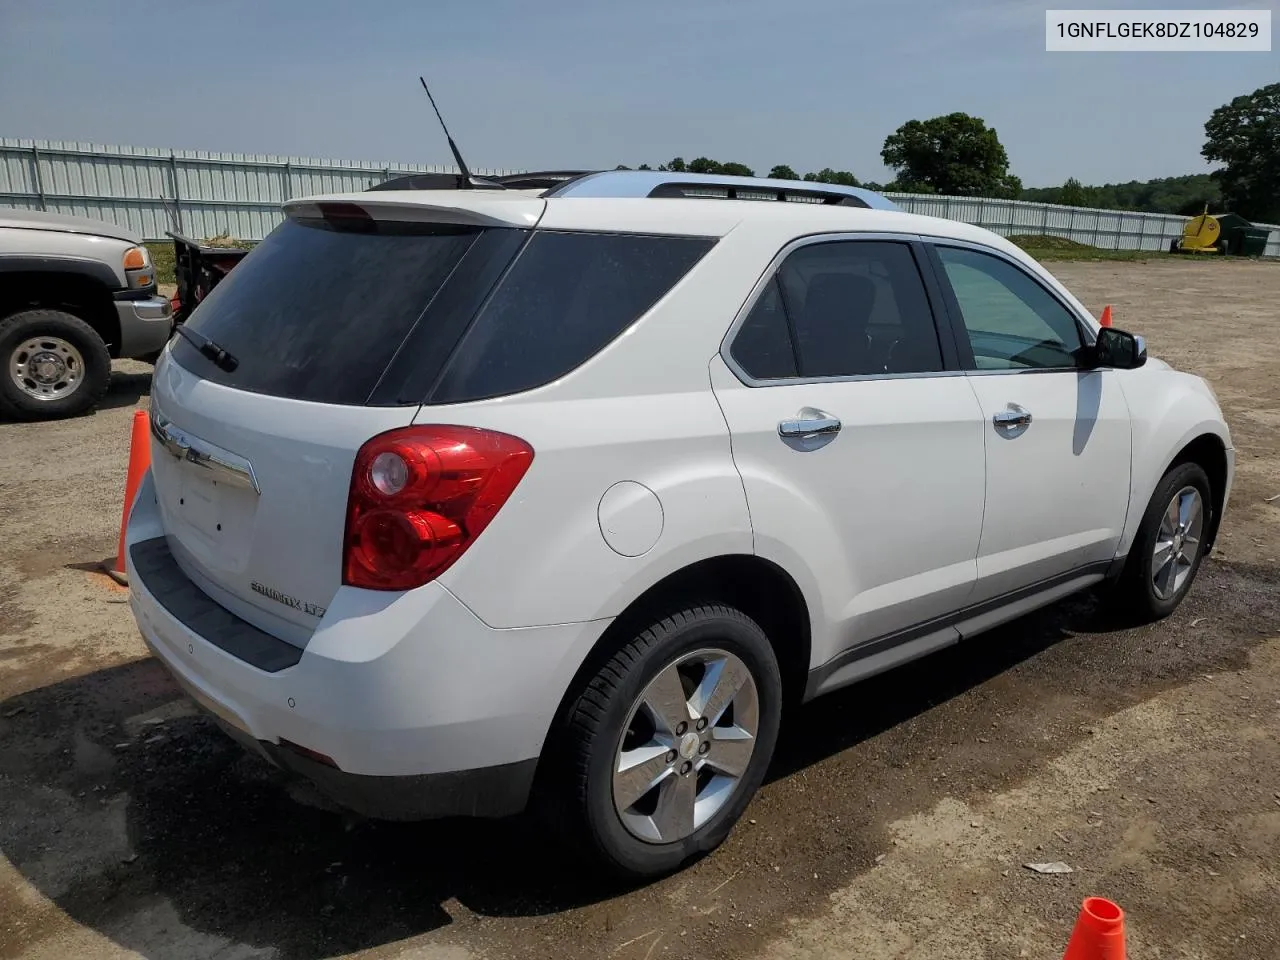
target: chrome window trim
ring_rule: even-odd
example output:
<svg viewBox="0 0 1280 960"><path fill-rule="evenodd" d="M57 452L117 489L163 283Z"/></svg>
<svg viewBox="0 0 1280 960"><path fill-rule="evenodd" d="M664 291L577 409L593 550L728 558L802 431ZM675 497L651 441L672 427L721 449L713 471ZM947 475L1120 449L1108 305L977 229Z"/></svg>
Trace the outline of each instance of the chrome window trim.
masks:
<svg viewBox="0 0 1280 960"><path fill-rule="evenodd" d="M1070 374L1077 375L1084 373L1100 373L1112 368L1099 367L1089 368L1075 366L1071 367L1043 367L1012 369L998 369L970 370L962 371L969 376L1022 375Z"/></svg>
<svg viewBox="0 0 1280 960"><path fill-rule="evenodd" d="M739 381L747 387L772 387L776 386L950 377L966 375L964 370L950 370L896 373L866 374L832 377L755 378L746 372L731 354L732 344L745 321L787 257L798 249L815 244L851 241L918 243L924 239L915 232L842 232L808 234L792 239L776 253L754 285L723 338L718 353L725 364ZM941 337L945 331L939 328L940 317L930 316L937 333ZM921 275L922 288L927 288L923 275ZM927 265L917 264L918 270L926 269Z"/></svg>
<svg viewBox="0 0 1280 960"><path fill-rule="evenodd" d="M843 232L808 234L789 241L772 259L749 293L723 338L718 353L727 367L743 385L751 388L796 385L971 376L1039 375L1087 372L1078 367L1042 367L1019 369L965 369L919 372L868 374L833 377L756 378L747 373L732 356L731 347L740 329L784 261L795 250L817 243L852 241L882 241L923 244L927 247L952 246L967 248L999 258L1024 274L1062 307L1075 322L1083 345L1091 345L1096 338L1093 330L1076 309L1018 260L1004 251L976 241L912 232ZM960 324L960 330L964 330L962 318L932 316L938 336L949 335L942 325ZM942 276L936 280L941 285L950 281ZM1104 372L1104 368L1098 368L1090 372Z"/></svg>

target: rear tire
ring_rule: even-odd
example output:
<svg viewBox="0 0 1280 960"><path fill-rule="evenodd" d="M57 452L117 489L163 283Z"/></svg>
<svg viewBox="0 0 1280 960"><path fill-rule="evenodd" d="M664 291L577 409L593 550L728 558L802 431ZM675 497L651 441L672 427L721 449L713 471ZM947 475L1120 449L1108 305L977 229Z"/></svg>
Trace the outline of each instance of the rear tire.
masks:
<svg viewBox="0 0 1280 960"><path fill-rule="evenodd" d="M93 328L76 316L59 310L31 309L0 319L0 414L19 420L46 420L80 415L95 407L106 392L110 382L111 362L107 346Z"/></svg>
<svg viewBox="0 0 1280 960"><path fill-rule="evenodd" d="M777 740L782 700L780 672L772 646L759 626L736 608L715 604L686 608L658 620L628 641L596 672L571 708L560 754L558 783L550 785L561 800L558 817L589 855L619 875L648 879L668 873L715 849L726 838L763 780Z"/></svg>
<svg viewBox="0 0 1280 960"><path fill-rule="evenodd" d="M1212 501L1210 484L1204 469L1195 463L1183 463L1169 470L1157 486L1144 514L1120 579L1115 585L1110 599L1117 612L1138 622L1151 622L1169 616L1183 600L1195 579L1205 552L1206 539L1211 526Z"/></svg>

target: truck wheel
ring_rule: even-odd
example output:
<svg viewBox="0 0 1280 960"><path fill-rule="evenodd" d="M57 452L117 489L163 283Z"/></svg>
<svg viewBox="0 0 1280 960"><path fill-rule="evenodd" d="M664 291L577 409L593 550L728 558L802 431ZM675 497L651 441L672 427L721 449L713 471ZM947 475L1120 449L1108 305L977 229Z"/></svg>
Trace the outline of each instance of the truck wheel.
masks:
<svg viewBox="0 0 1280 960"><path fill-rule="evenodd" d="M0 412L13 419L38 420L75 416L90 411L101 399L109 385L111 369L109 351L100 336L84 321L69 313L48 309L31 309L0 318Z"/></svg>
<svg viewBox="0 0 1280 960"><path fill-rule="evenodd" d="M557 785L562 819L590 854L613 872L638 879L666 874L716 847L725 839L761 783L777 740L783 691L777 661L768 638L756 623L735 608L713 604L675 611L652 624L622 646L591 679L572 708L565 736L563 778Z"/></svg>

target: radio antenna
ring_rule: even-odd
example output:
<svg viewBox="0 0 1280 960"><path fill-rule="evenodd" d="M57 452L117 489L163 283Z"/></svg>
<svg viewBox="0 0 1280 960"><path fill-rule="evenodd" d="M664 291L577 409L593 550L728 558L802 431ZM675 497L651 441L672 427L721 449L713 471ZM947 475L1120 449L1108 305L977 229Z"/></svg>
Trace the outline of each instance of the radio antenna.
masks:
<svg viewBox="0 0 1280 960"><path fill-rule="evenodd" d="M473 188L478 186L489 187L499 187L500 185L490 181L473 178L455 142L451 136L435 101L424 78L420 76L420 82L427 95L439 122L445 134L449 146L456 163L460 171L459 184L460 188Z"/></svg>

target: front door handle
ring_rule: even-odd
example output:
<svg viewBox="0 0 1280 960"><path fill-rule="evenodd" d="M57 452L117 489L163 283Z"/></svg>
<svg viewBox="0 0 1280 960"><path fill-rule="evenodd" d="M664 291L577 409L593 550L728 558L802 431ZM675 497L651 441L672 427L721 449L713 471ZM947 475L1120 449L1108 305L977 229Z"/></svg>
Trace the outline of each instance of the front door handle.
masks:
<svg viewBox="0 0 1280 960"><path fill-rule="evenodd" d="M795 418L779 421L778 432L781 437L805 439L821 436L832 436L838 433L843 425L839 419L822 411L812 408L803 408Z"/></svg>
<svg viewBox="0 0 1280 960"><path fill-rule="evenodd" d="M1017 404L1009 403L1007 409L994 414L992 418L994 425L998 428L1007 429L1024 428L1029 426L1032 422L1032 413Z"/></svg>

